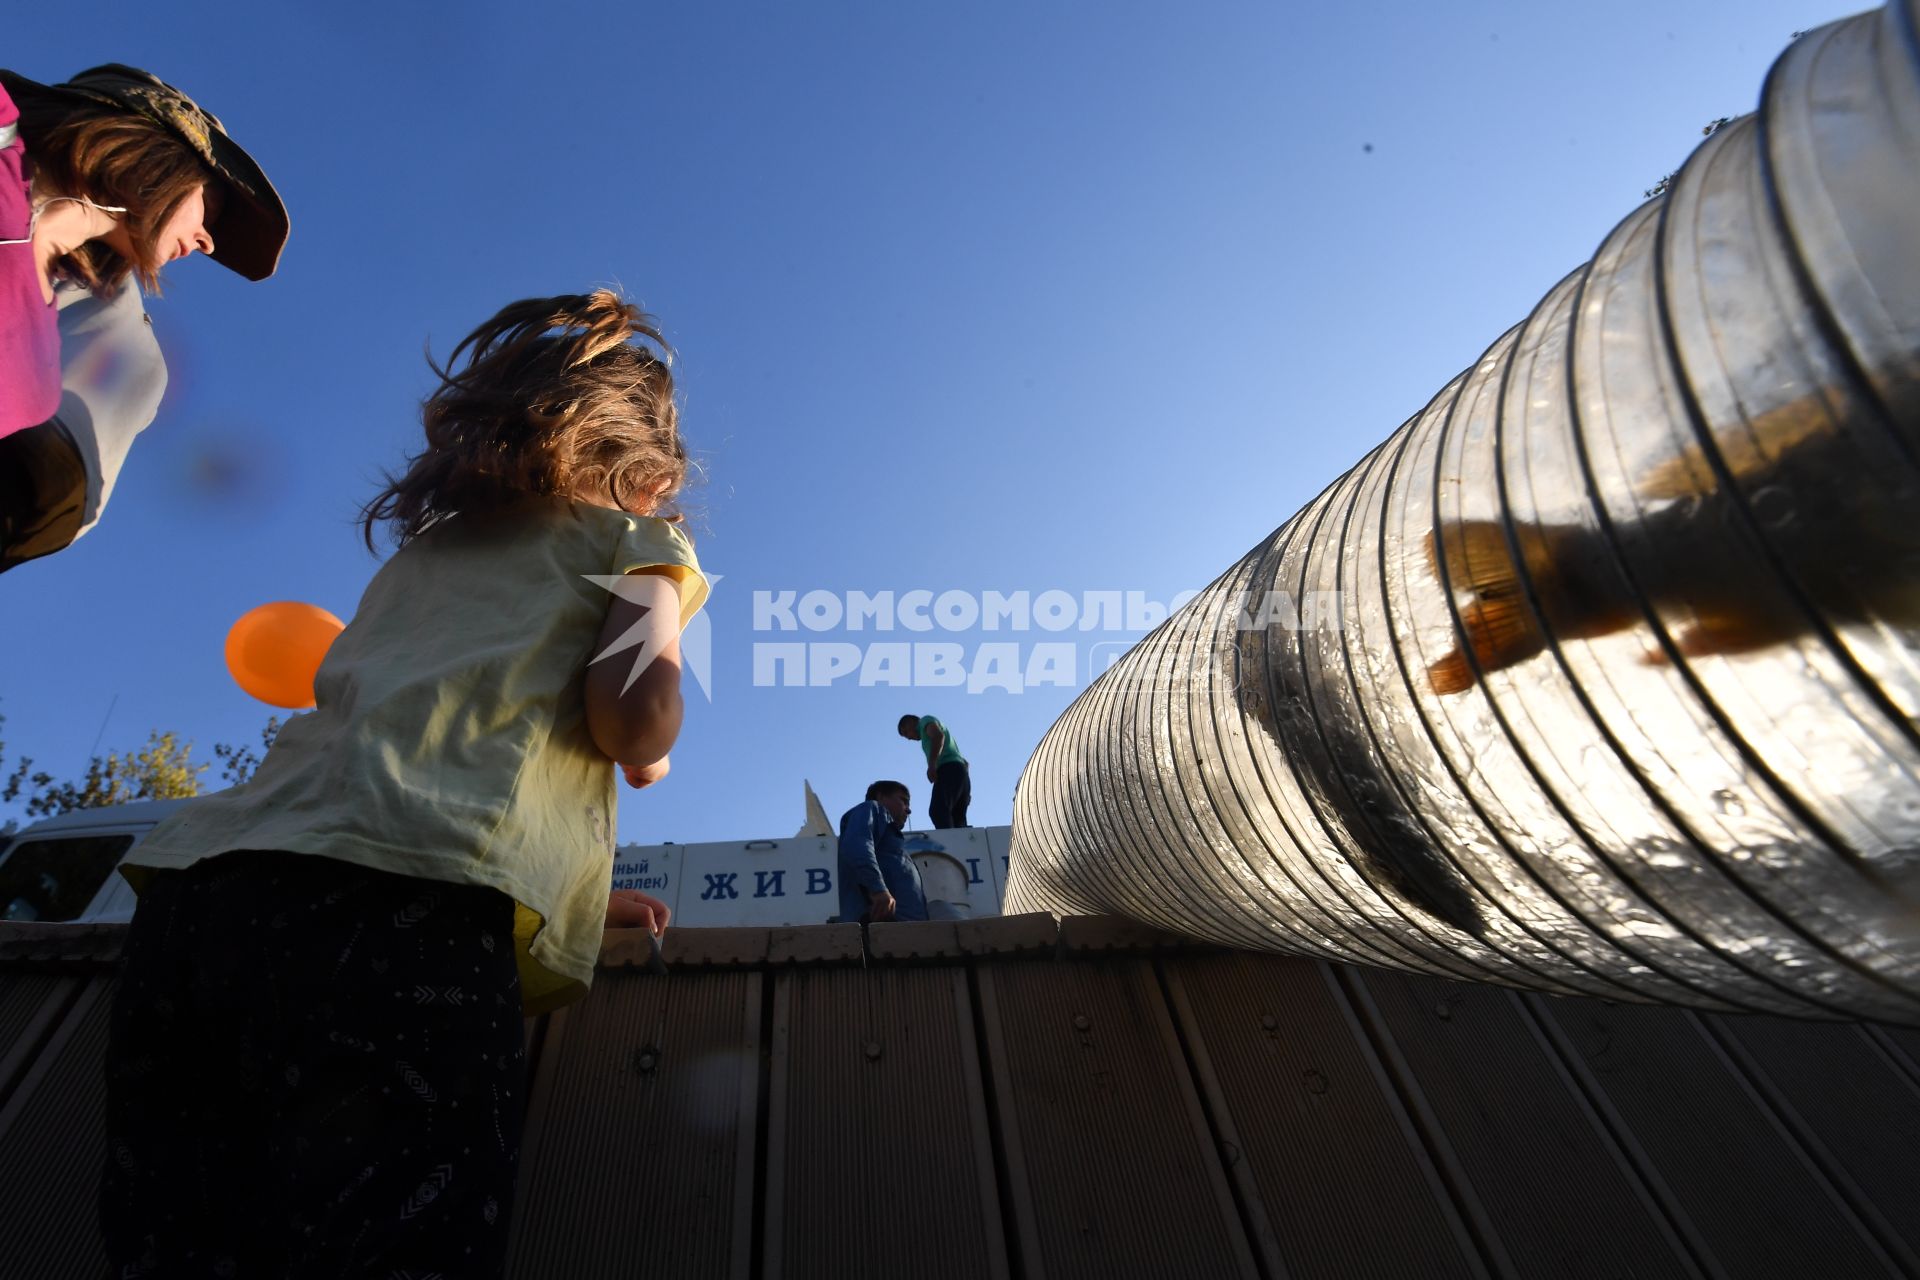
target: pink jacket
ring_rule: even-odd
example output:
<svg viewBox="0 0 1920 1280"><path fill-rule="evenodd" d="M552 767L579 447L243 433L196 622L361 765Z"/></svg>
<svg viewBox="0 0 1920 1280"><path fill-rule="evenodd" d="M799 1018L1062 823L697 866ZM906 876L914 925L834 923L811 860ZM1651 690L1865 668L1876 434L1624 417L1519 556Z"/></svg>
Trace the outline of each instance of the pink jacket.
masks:
<svg viewBox="0 0 1920 1280"><path fill-rule="evenodd" d="M60 345L55 307L43 299L31 241L31 202L24 143L17 130L19 111L4 89L0 89L0 216L0 437L45 421L55 415L61 399Z"/></svg>

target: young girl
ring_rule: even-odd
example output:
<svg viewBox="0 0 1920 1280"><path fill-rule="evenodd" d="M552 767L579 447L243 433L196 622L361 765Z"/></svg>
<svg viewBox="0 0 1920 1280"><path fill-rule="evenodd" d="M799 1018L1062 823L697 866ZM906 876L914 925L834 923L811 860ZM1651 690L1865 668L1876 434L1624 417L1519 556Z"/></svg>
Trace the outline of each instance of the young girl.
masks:
<svg viewBox="0 0 1920 1280"><path fill-rule="evenodd" d="M194 802L138 846L127 872L141 891L113 1016L108 1063L108 1157L102 1213L116 1274L498 1276L504 1260L522 1114L522 1018L585 995L606 921L665 927L665 905L637 894L609 903L616 761L637 787L661 777L681 720L677 634L706 596L691 544L676 524L656 515L683 483L687 467L666 360L632 339L664 345L647 317L606 291L514 303L460 343L423 411L428 446L365 510L365 537L386 522L399 544L319 670L316 710L287 724L251 783Z"/></svg>

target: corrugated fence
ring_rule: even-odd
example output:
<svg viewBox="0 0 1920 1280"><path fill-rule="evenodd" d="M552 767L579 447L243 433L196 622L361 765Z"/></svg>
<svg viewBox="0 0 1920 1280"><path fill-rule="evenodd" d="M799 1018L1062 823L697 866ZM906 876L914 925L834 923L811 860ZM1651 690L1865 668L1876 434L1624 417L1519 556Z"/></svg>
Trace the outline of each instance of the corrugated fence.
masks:
<svg viewBox="0 0 1920 1280"><path fill-rule="evenodd" d="M665 978L644 973L645 939L610 934L592 998L529 1027L535 1065L512 1272L515 1277L957 1278L1839 1276L1920 1275L1920 1031L1860 1024L1810 1023L1553 997L1279 956L1200 949L1113 919L1036 916L875 928L864 943L858 926L674 931ZM46 1280L104 1274L93 1222L105 1023L119 929L6 926L0 933L0 1275Z"/></svg>

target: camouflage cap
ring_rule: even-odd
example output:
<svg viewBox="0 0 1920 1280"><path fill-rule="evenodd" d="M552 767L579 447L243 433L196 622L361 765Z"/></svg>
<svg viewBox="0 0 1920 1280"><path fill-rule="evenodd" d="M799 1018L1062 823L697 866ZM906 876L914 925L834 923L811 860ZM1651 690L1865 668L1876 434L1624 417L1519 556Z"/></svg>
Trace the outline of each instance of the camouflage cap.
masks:
<svg viewBox="0 0 1920 1280"><path fill-rule="evenodd" d="M178 90L145 71L115 63L92 68L59 85L43 85L11 71L0 70L0 82L26 118L39 107L84 100L128 111L159 123L187 143L218 176L226 188L227 199L214 230L214 260L252 281L272 275L288 235L289 221L285 207L261 168L226 132L220 121Z"/></svg>

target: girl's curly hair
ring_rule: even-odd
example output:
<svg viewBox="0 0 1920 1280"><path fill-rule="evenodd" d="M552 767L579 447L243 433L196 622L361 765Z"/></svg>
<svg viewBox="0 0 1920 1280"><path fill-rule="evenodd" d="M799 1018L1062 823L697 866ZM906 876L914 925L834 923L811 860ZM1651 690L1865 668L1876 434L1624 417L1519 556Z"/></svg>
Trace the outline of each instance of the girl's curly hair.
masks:
<svg viewBox="0 0 1920 1280"><path fill-rule="evenodd" d="M651 318L607 289L581 294L524 300L507 306L457 344L444 367L427 358L442 384L424 401L422 415L427 445L362 511L363 536L372 551L376 525L387 524L398 547L440 520L457 512L483 512L528 495L602 494L610 504L637 514L657 514L686 481L689 457L678 431L670 349Z"/></svg>

